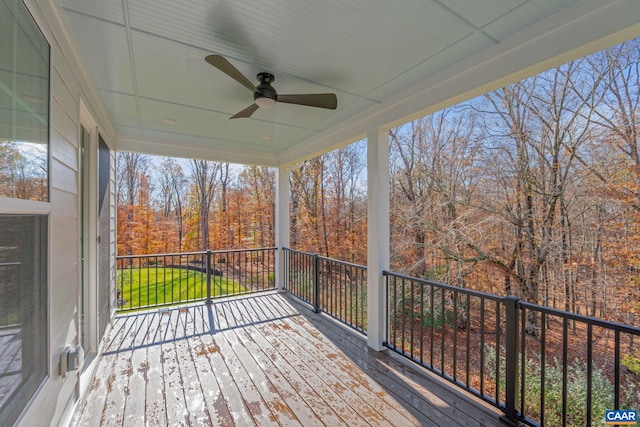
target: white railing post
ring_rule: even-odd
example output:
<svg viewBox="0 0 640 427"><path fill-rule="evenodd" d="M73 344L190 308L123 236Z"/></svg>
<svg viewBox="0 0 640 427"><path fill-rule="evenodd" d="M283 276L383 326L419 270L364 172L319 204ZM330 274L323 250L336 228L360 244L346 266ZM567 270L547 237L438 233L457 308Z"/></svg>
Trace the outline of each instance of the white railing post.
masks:
<svg viewBox="0 0 640 427"><path fill-rule="evenodd" d="M289 226L290 219L289 210L290 189L289 178L289 168L282 167L277 170L276 185L276 210L275 214L276 240L275 244L277 248L276 253L276 289L281 290L286 289L285 276L285 258L283 248L288 247L290 243Z"/></svg>
<svg viewBox="0 0 640 427"><path fill-rule="evenodd" d="M383 271L389 269L390 251L389 197L389 138L387 129L379 128L367 133L367 195L368 199L367 218L368 253L367 258L367 338L369 347L379 351L383 349L383 343L386 339L386 300Z"/></svg>

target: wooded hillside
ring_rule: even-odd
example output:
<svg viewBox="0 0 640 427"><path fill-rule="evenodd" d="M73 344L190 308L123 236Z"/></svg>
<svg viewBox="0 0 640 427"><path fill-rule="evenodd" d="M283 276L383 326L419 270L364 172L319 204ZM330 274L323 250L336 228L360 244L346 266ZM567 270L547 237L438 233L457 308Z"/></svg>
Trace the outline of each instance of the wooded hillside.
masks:
<svg viewBox="0 0 640 427"><path fill-rule="evenodd" d="M559 67L391 131L392 154L393 268L418 276L500 294L515 294L528 301L576 312L635 324L638 307L638 272L639 262L638 231L640 207L640 152L638 144L639 82L639 41L635 40Z"/></svg>

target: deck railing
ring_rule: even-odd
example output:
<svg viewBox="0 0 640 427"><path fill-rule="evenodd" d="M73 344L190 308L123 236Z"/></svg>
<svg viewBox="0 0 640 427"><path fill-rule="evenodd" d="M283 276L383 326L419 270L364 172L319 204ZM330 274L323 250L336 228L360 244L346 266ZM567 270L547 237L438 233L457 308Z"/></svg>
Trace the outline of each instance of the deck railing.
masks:
<svg viewBox="0 0 640 427"><path fill-rule="evenodd" d="M366 335L367 325L367 307L366 266L336 260L313 254L284 248L285 268L285 288L292 294L312 305L317 312L324 312L362 333Z"/></svg>
<svg viewBox="0 0 640 427"><path fill-rule="evenodd" d="M640 329L527 303L514 297L503 297L386 272L388 340L386 346L504 411L503 420L512 425L521 422L532 426L549 425L602 425L606 410L640 408L639 386L640 354L638 339Z"/></svg>
<svg viewBox="0 0 640 427"><path fill-rule="evenodd" d="M498 296L384 271L386 286L386 339L385 346L504 411L503 420L512 425L523 423L531 426L552 425L603 425L605 410L640 408L640 329L527 303L510 296ZM117 257L119 311L137 309L275 289L275 248ZM283 284L287 291L310 304L318 312L324 312L362 333L367 331L367 298L366 267L295 250L283 248L284 271Z"/></svg>
<svg viewBox="0 0 640 427"><path fill-rule="evenodd" d="M275 248L250 249L164 254L117 256L117 311L125 311L204 300L208 301L214 298L275 289Z"/></svg>

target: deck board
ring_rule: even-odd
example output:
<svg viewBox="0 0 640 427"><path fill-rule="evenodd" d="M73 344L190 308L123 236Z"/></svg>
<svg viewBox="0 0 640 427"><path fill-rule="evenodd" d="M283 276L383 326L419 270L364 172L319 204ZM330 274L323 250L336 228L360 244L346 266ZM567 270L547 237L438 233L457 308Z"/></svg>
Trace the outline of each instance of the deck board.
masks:
<svg viewBox="0 0 640 427"><path fill-rule="evenodd" d="M203 331L204 320L202 306L194 306L189 311L190 317L185 318L185 333L187 337L188 349L194 365L198 382L202 396L201 400L209 421L212 425L233 426L233 419L221 391L217 380L209 361L206 355L209 349L214 349L213 345L205 348L204 343L197 337L198 333ZM207 424L206 419L200 424Z"/></svg>
<svg viewBox="0 0 640 427"><path fill-rule="evenodd" d="M250 426L385 426L500 425L497 410L464 395L421 369L393 355L368 349L363 336L345 328L326 316L313 313L307 305L286 294L264 293L238 298L218 300L211 305L196 304L178 308L155 310L120 316L115 319L93 382L74 420L76 426L199 425Z"/></svg>
<svg viewBox="0 0 640 427"><path fill-rule="evenodd" d="M330 341L334 343L362 369L372 376L391 394L403 402L405 407L413 413L417 412L428 420L427 425L441 426L445 425L484 426L499 425L496 419L500 414L489 405L482 402L469 403L470 397L463 396L448 383L402 360L401 356L376 352L363 346L353 346L348 335L332 326L333 321L323 316L308 317L316 328L313 333L317 335L319 340L323 340L325 335ZM420 370L422 374L416 375L416 369ZM318 330L323 332L318 336Z"/></svg>
<svg viewBox="0 0 640 427"><path fill-rule="evenodd" d="M201 365L204 370L210 370L216 381L214 385L212 382L211 386L214 391L214 402L208 402L208 405L213 405L220 419L221 425L255 425L255 424L240 390L233 379L233 377L221 355L220 349L213 334L209 333L210 329L202 330L196 328L196 333L202 346L200 351L202 359ZM201 323L203 328L209 328L205 323ZM219 394L214 390L219 388ZM212 313L205 309L207 314ZM218 420L213 420L215 425ZM199 322L195 322L197 327Z"/></svg>
<svg viewBox="0 0 640 427"><path fill-rule="evenodd" d="M301 348L306 350L313 359L320 361L323 369L322 377L330 380L333 390L339 390L345 393L345 400L349 401L354 410L365 415L367 420L373 420L378 425L414 425L419 421L402 407L385 400L386 391L375 382L344 354L328 340L318 340L318 336L313 336L305 325L297 324L296 319L289 324L276 326L284 329L283 334L288 331L287 336Z"/></svg>
<svg viewBox="0 0 640 427"><path fill-rule="evenodd" d="M193 322L193 308L178 309L174 325L176 338L175 345L176 353L179 357L178 366L180 373L182 387L187 405L187 413L188 425L205 425L210 423L210 415L207 409L203 391L199 377L200 367L198 360L193 358L190 348L191 344L189 340L190 335L189 330ZM178 339L178 337L183 337L186 339Z"/></svg>
<svg viewBox="0 0 640 427"><path fill-rule="evenodd" d="M139 400L145 399L145 425L161 426L168 425L167 416L166 412L163 369L163 356L162 349L160 344L163 333L160 325L162 313L154 311L152 317L148 317L149 332L147 336L146 360L146 364L140 367L146 372L146 388L144 396L140 395Z"/></svg>
<svg viewBox="0 0 640 427"><path fill-rule="evenodd" d="M246 346L259 366L268 376L272 384L276 384L285 401L304 425L317 425L320 419L328 425L339 425L344 421L329 407L315 389L309 386L301 375L290 365L288 361L275 352L267 340L259 333L243 330L238 332Z"/></svg>
<svg viewBox="0 0 640 427"><path fill-rule="evenodd" d="M259 360L260 349L251 346L250 340L239 335L240 328L235 328L224 335L228 343L243 364L254 384L271 410L272 414L272 420L284 425L308 425L317 420L310 409L297 393L292 392L289 382L275 375L275 370L269 370L264 362L260 365ZM230 306L232 311L246 322L248 320L243 317L243 313L239 311L237 306Z"/></svg>

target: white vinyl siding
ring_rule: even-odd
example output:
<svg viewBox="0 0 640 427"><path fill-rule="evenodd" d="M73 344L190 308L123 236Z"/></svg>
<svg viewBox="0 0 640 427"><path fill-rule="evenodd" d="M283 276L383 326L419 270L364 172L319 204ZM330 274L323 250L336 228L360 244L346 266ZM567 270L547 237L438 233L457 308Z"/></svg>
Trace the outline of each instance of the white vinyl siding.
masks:
<svg viewBox="0 0 640 427"><path fill-rule="evenodd" d="M24 1L51 45L50 126L50 203L37 205L49 213L49 376L23 415L19 425L28 426L55 425L67 423L78 400L79 371L70 372L64 377L60 375L59 368L60 355L66 344L76 345L80 341L78 324L80 281L80 175L79 171L80 101L96 116L99 130L105 134L104 140L108 143L113 140L113 132L100 105L94 102L93 90L84 78L85 73L72 48L62 24L53 19L56 14L49 2ZM111 242L115 242L115 206L111 207L113 233L109 238ZM110 186L113 206L115 200L114 187L115 172L112 171ZM111 264L115 273L115 252ZM111 166L115 167L115 157Z"/></svg>

